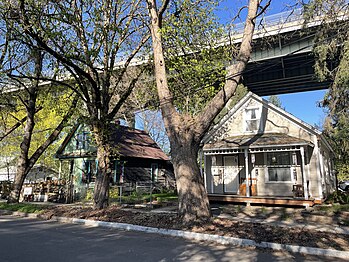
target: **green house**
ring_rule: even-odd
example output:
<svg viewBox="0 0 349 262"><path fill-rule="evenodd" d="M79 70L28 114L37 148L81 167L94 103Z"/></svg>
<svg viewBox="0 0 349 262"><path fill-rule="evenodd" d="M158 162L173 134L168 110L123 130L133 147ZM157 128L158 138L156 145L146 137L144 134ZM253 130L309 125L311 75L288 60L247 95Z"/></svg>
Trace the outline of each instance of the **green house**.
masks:
<svg viewBox="0 0 349 262"><path fill-rule="evenodd" d="M137 182L152 182L168 186L172 184L174 180L173 169L168 157L160 148L154 140L145 131L127 127L117 124L112 124L109 129L110 133L113 159L113 176L111 180L111 184L116 185L128 184L133 186ZM70 166L69 175L71 181L72 181L75 198L84 197L88 189L94 186L97 170L98 163L96 157L96 146L89 125L79 124L72 129L65 139L57 152L55 157L62 161L68 161Z"/></svg>

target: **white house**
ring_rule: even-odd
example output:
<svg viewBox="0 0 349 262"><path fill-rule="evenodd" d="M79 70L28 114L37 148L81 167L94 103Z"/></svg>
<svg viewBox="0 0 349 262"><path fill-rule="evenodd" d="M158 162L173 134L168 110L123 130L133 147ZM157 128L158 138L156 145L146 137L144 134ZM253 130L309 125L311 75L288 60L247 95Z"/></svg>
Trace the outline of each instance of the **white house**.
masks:
<svg viewBox="0 0 349 262"><path fill-rule="evenodd" d="M256 199L256 203L278 203L267 200L274 199L282 199L286 200L295 199L306 201L321 202L327 195L336 189L336 179L333 169L333 150L320 131L260 97L250 92L223 117L207 134L203 140L204 168L205 185L209 196L213 199L220 199L214 197L221 196L221 200L227 199L226 196L241 197L251 200ZM295 202L284 202L291 204Z"/></svg>

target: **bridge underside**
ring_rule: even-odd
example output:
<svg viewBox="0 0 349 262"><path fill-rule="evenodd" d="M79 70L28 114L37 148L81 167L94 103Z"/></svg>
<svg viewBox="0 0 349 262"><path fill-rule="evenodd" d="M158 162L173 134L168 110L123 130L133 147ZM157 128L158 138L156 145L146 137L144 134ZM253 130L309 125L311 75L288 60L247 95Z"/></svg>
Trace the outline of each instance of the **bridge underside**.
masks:
<svg viewBox="0 0 349 262"><path fill-rule="evenodd" d="M248 87L249 90L260 96L265 96L299 92L327 89L331 83L329 82L320 82L316 80L313 67L314 65L314 56L308 53L301 54L293 54L289 56L280 57L262 61L249 63L247 69L243 75L243 84Z"/></svg>

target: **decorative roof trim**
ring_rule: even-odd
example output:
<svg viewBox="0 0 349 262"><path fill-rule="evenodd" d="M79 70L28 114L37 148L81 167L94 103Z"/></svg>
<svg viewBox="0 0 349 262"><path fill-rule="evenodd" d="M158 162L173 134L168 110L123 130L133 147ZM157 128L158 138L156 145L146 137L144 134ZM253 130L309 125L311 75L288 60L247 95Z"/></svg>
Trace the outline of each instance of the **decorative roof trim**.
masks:
<svg viewBox="0 0 349 262"><path fill-rule="evenodd" d="M252 98L261 103L268 108L270 108L280 115L286 117L301 128L306 130L314 135L321 135L322 133L321 131L303 121L284 110L274 105L266 100L255 94L251 92L249 92L231 109L230 109L228 113L206 134L201 143L204 144L208 142L212 137L235 113L236 112L251 98Z"/></svg>

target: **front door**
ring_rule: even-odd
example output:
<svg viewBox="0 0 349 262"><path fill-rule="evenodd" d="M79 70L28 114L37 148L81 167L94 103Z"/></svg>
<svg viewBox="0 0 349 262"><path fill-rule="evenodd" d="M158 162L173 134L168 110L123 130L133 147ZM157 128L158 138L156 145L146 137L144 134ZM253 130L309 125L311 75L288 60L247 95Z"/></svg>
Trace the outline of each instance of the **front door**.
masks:
<svg viewBox="0 0 349 262"><path fill-rule="evenodd" d="M239 186L239 178L238 173L239 175L238 162L238 156L225 156L224 159L224 192L237 194Z"/></svg>

